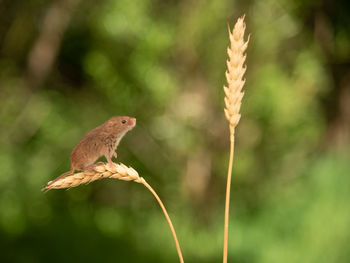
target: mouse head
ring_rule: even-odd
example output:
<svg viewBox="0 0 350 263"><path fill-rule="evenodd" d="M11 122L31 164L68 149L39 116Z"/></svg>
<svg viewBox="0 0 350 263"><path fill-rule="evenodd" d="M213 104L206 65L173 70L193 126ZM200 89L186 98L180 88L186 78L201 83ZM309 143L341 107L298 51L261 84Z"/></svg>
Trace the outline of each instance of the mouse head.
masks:
<svg viewBox="0 0 350 263"><path fill-rule="evenodd" d="M132 117L126 116L115 116L110 119L106 123L109 129L113 130L113 133L120 134L124 133L132 129L136 124L136 119Z"/></svg>

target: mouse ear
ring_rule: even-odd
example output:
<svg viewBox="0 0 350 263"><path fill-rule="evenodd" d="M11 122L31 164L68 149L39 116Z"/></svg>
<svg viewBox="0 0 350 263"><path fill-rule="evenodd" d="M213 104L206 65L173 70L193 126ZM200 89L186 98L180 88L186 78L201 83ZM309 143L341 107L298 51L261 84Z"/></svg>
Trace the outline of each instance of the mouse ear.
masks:
<svg viewBox="0 0 350 263"><path fill-rule="evenodd" d="M105 127L104 132L107 133L111 133L113 129L113 128L114 127L109 125Z"/></svg>

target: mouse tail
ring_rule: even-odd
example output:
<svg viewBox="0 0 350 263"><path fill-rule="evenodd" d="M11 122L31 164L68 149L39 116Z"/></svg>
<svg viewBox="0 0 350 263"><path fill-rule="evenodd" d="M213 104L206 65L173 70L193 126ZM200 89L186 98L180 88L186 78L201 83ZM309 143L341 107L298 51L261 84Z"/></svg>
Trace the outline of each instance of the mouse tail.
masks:
<svg viewBox="0 0 350 263"><path fill-rule="evenodd" d="M47 183L49 184L46 186L49 186L53 183L61 179L65 178L65 177L73 174L75 170L73 167L71 170L62 174L55 179Z"/></svg>

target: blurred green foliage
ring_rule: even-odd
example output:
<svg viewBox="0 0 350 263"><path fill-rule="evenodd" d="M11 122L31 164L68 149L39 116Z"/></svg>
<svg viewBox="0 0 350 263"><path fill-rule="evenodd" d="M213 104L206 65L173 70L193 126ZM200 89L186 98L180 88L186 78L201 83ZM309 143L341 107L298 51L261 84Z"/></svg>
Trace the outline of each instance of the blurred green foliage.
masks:
<svg viewBox="0 0 350 263"><path fill-rule="evenodd" d="M137 127L124 138L118 149L118 160L133 167L150 183L163 199L175 226L186 262L220 262L222 255L224 199L228 156L228 127L223 112L223 90L227 41L227 22L231 27L239 16L246 12L247 32L251 34L247 57L246 82L241 121L238 127L231 200L229 262L318 262L349 262L350 254L347 245L350 239L348 225L350 221L349 134L350 117L349 102L350 21L347 1L262 1L234 2L226 0L214 1L105 0L101 1L50 0L10 1L0 1L0 190L0 238L1 262L177 262L177 255L169 229L157 204L150 193L140 185L112 180L104 180L67 191L57 190L43 194L40 190L42 185L69 169L69 154L76 143L85 133L114 115L128 115L137 117ZM48 42L35 53L35 45L45 38L45 28L49 25ZM53 55L53 65L44 61Z"/></svg>

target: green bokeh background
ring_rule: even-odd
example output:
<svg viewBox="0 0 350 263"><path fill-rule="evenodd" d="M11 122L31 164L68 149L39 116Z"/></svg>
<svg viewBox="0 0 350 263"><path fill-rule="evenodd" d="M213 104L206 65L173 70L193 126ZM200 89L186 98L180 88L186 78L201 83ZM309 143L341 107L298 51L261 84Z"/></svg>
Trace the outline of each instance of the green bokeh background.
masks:
<svg viewBox="0 0 350 263"><path fill-rule="evenodd" d="M136 169L160 195L173 221L183 251L185 262L220 262L222 255L224 201L229 144L227 123L223 113L223 90L226 54L228 43L227 23L232 27L238 17L246 13L247 32L251 34L247 55L247 73L241 120L237 129L232 186L229 238L229 262L252 263L293 263L298 262L337 263L350 261L350 148L350 22L348 1L281 0L221 1L125 0L82 1L74 0L1 0L0 7L0 262L179 262L169 228L154 198L143 185L108 179L68 190L54 190L45 194L40 191L42 185L69 169L69 155L74 146L85 133L114 115L128 115L137 117L137 127L125 136L118 149L118 160ZM54 63L46 65L44 60L51 55ZM34 47L44 42L36 52Z"/></svg>

